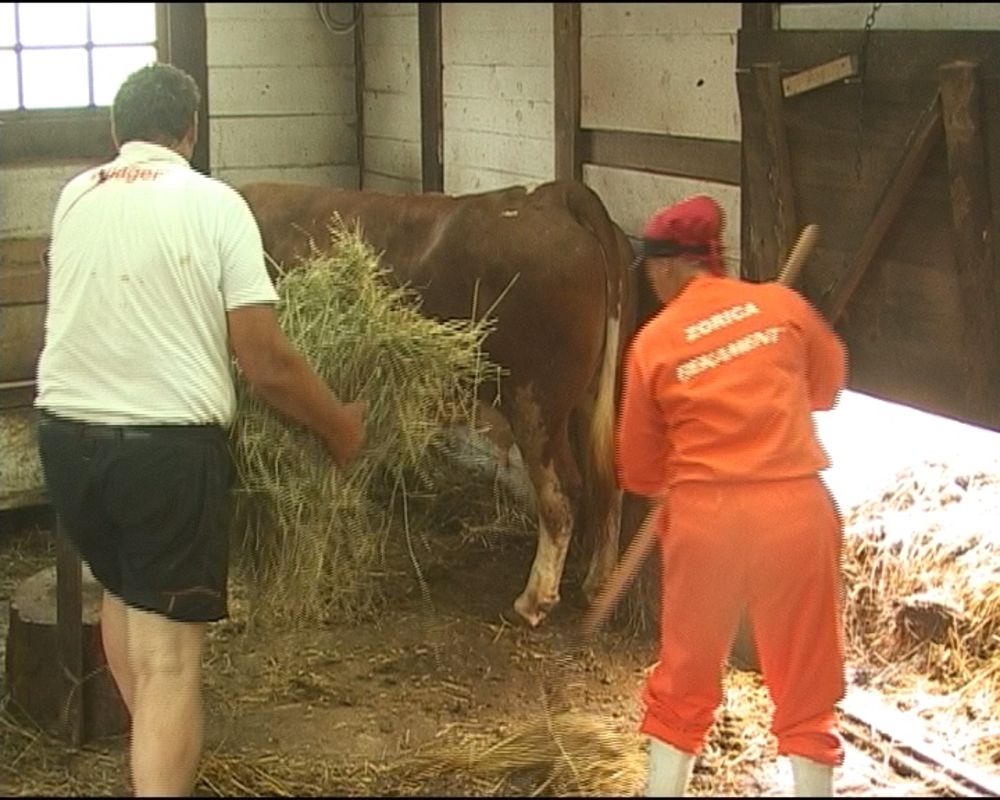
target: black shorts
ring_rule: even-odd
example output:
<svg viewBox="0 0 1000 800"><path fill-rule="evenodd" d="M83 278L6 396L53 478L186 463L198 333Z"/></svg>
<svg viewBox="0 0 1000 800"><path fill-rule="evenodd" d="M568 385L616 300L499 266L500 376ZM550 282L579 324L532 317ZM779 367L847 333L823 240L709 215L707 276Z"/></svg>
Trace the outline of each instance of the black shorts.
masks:
<svg viewBox="0 0 1000 800"><path fill-rule="evenodd" d="M220 426L107 426L68 421L41 411L39 425L39 448L49 495L67 533L101 585L129 606L159 613L179 622L208 622L226 618L232 466L226 433Z"/></svg>

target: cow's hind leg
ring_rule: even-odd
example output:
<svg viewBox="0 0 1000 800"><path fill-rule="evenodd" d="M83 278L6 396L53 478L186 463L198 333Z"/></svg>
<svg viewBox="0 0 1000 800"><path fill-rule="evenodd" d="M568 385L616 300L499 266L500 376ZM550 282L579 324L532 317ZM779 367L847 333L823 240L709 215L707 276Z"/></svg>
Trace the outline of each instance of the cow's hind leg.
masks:
<svg viewBox="0 0 1000 800"><path fill-rule="evenodd" d="M525 588L514 604L515 611L531 626L537 626L559 601L561 580L573 532L575 497L579 487L579 476L573 460L569 441L568 416L560 420L544 419L540 408L527 391L520 394L515 404L512 427L536 493L539 525L536 553Z"/></svg>
<svg viewBox="0 0 1000 800"><path fill-rule="evenodd" d="M538 497L539 525L536 553L526 586L514 605L516 611L530 626L538 626L560 600L560 584L572 535L573 517L570 498L564 491L553 463L532 466L532 480Z"/></svg>

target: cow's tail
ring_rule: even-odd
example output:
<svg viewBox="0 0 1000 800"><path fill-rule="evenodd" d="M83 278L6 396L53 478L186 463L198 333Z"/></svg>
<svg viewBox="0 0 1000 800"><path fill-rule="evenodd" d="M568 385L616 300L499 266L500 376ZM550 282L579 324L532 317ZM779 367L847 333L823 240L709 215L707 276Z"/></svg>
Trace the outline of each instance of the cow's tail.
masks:
<svg viewBox="0 0 1000 800"><path fill-rule="evenodd" d="M609 313L606 317L605 341L594 409L590 424L590 432L591 458L597 478L605 485L613 485L615 480L614 467L614 444L615 402L616 396L615 387L621 331L621 318L619 313Z"/></svg>
<svg viewBox="0 0 1000 800"><path fill-rule="evenodd" d="M598 240L602 252L605 281L605 335L593 409L589 423L588 444L591 476L600 486L611 487L615 485L614 446L615 411L618 368L621 354L622 320L625 295L625 273L627 265L623 263L613 225L602 202L590 188L581 183L566 183L568 205L576 220Z"/></svg>

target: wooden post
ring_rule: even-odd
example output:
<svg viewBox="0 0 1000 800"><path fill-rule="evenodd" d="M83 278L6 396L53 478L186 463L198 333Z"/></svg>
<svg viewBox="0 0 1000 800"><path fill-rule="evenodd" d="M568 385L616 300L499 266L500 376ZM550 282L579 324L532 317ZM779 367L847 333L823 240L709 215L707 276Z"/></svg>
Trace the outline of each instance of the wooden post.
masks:
<svg viewBox="0 0 1000 800"><path fill-rule="evenodd" d="M427 192L442 192L444 188L443 147L442 25L441 20L442 12L441 3L422 3L418 4L418 23L420 78L422 178L422 191Z"/></svg>
<svg viewBox="0 0 1000 800"><path fill-rule="evenodd" d="M942 109L950 178L950 190L955 237L956 264L964 314L963 340L966 402L969 412L977 421L984 422L991 416L997 387L995 382L1000 360L1000 322L998 318L997 269L992 237L993 225L992 208L980 107L981 92L977 65L965 62L957 62L942 67L939 72Z"/></svg>
<svg viewBox="0 0 1000 800"><path fill-rule="evenodd" d="M780 11L780 3L741 3L741 28L747 30L775 30L779 29Z"/></svg>
<svg viewBox="0 0 1000 800"><path fill-rule="evenodd" d="M581 14L579 3L553 3L554 56L554 106L555 176L557 180L582 180L582 163L580 146L581 104Z"/></svg>
<svg viewBox="0 0 1000 800"><path fill-rule="evenodd" d="M72 746L79 747L84 740L83 685L82 563L79 556L67 535L57 515L56 521L57 635L63 678L62 685L64 693L63 718L65 735Z"/></svg>
<svg viewBox="0 0 1000 800"><path fill-rule="evenodd" d="M883 240L923 169L930 151L940 135L942 127L942 113L938 95L936 92L932 103L925 111L911 134L909 146L905 150L897 168L884 189L861 244L841 278L830 302L827 317L833 325L837 322L879 248Z"/></svg>
<svg viewBox="0 0 1000 800"><path fill-rule="evenodd" d="M353 12L355 16L354 35L355 95L356 135L356 147L358 170L357 188L363 191L365 183L365 167L366 163L365 154L365 101L366 83L365 58L364 3L353 3Z"/></svg>
<svg viewBox="0 0 1000 800"><path fill-rule="evenodd" d="M767 148L767 172L770 202L774 210L773 229L767 233L773 237L776 244L776 257L772 263L761 265L762 278L768 280L776 277L778 266L786 260L797 231L797 226L791 165L783 116L783 94L778 63L753 65L754 81L763 118L764 131Z"/></svg>
<svg viewBox="0 0 1000 800"><path fill-rule="evenodd" d="M751 282L763 282L778 263L777 244L772 233L778 221L770 200L767 154L764 147L747 147L746 142L762 142L765 137L763 115L753 74L749 69L736 72L742 123L741 162L741 278Z"/></svg>
<svg viewBox="0 0 1000 800"><path fill-rule="evenodd" d="M749 152L743 144L748 140L748 110L756 94L749 73L738 73L737 78L743 126L741 146L741 185L740 206L741 250L740 256L741 276L746 280L757 282L765 280L772 267L776 269L779 260L773 244L768 240L770 225L768 221L770 217L764 198L753 198L751 190L753 186L762 186L761 159L758 154ZM741 3L741 30L777 30L780 26L780 3Z"/></svg>
<svg viewBox="0 0 1000 800"><path fill-rule="evenodd" d="M198 138L191 163L194 168L206 175L210 173L209 89L207 59L207 35L204 3L165 3L167 29L165 33L166 45L161 51L166 53L167 61L190 74L198 85L201 97L198 113Z"/></svg>

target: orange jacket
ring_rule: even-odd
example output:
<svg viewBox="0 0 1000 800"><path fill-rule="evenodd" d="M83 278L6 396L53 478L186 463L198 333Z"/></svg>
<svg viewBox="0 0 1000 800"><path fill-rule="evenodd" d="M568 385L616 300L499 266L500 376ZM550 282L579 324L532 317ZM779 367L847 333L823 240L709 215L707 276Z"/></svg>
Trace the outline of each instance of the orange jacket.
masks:
<svg viewBox="0 0 1000 800"><path fill-rule="evenodd" d="M813 430L811 411L831 408L846 379L846 349L824 319L795 291L777 284L756 284L701 273L640 330L627 355L625 391L617 435L617 465L621 486L632 493L655 497L671 486L684 481L753 481L801 477L816 473L830 464Z"/></svg>

